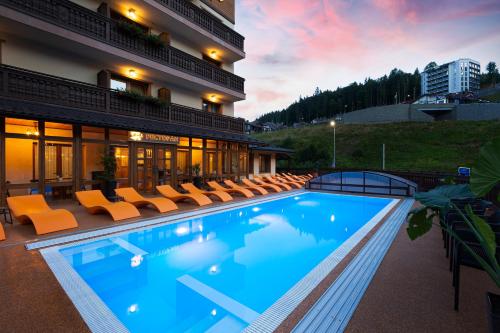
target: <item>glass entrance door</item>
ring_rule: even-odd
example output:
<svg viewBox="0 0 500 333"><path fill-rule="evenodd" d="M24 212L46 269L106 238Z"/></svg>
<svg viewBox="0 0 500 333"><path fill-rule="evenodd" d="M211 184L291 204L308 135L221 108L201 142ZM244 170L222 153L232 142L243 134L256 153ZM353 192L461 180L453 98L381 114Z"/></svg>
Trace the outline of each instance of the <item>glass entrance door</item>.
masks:
<svg viewBox="0 0 500 333"><path fill-rule="evenodd" d="M156 156L156 162L155 166L156 170L156 185L163 185L171 183L172 169L172 151L173 147L165 145L157 145L155 150Z"/></svg>
<svg viewBox="0 0 500 333"><path fill-rule="evenodd" d="M152 191L153 187L153 145L142 145L137 147L137 186L139 191L148 192Z"/></svg>
<svg viewBox="0 0 500 333"><path fill-rule="evenodd" d="M140 144L137 148L137 186L139 191L146 192L152 192L157 185L170 184L172 172L172 146L160 144Z"/></svg>

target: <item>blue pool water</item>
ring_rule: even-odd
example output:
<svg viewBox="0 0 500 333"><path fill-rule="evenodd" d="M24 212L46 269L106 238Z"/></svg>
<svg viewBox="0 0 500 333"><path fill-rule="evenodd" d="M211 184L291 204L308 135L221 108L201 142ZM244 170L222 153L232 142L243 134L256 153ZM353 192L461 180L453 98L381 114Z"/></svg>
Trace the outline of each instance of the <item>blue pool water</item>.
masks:
<svg viewBox="0 0 500 333"><path fill-rule="evenodd" d="M303 193L298 195L196 218L173 224L160 226L73 246L62 247L58 250L74 269L123 324L132 332L238 332L245 328L355 232L391 202L391 199L349 196L319 193Z"/></svg>

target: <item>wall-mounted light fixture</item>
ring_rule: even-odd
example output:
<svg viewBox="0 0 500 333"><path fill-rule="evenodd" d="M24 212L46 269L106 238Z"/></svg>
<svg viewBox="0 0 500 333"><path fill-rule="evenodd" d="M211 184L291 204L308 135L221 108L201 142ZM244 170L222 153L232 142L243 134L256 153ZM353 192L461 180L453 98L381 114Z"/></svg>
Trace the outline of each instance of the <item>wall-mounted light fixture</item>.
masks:
<svg viewBox="0 0 500 333"><path fill-rule="evenodd" d="M216 95L211 95L209 98L210 101L212 102L216 102L217 100L217 99Z"/></svg>
<svg viewBox="0 0 500 333"><path fill-rule="evenodd" d="M217 51L213 50L214 51L211 51L209 55L210 55L211 58L216 59L217 57Z"/></svg>
<svg viewBox="0 0 500 333"><path fill-rule="evenodd" d="M128 72L129 77L134 79L137 78L137 73L134 69L130 69Z"/></svg>
<svg viewBox="0 0 500 333"><path fill-rule="evenodd" d="M127 15L130 19L135 21L137 19L137 15L135 9L131 8L130 8L127 13Z"/></svg>

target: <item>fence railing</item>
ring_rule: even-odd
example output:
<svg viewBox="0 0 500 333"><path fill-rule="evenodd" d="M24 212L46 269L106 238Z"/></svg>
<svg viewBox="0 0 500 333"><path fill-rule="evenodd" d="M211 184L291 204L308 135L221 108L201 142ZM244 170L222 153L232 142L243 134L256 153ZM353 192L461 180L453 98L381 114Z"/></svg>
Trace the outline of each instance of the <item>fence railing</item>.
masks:
<svg viewBox="0 0 500 333"><path fill-rule="evenodd" d="M136 54L172 68L203 79L237 92L244 92L244 79L234 74L224 70L204 60L193 56L168 45L158 45L132 35L122 28L119 23L98 13L67 0L32 0L28 1L22 0L3 0L3 4L16 10L91 38Z"/></svg>
<svg viewBox="0 0 500 333"><path fill-rule="evenodd" d="M384 173L367 171L341 171L319 176L314 178L306 183L306 188L327 191L332 191L358 193L401 196L413 196L417 189L418 185L405 179Z"/></svg>
<svg viewBox="0 0 500 333"><path fill-rule="evenodd" d="M244 37L225 25L212 15L186 0L155 0L159 3L192 22L221 39L230 44L243 51L244 49Z"/></svg>
<svg viewBox="0 0 500 333"><path fill-rule="evenodd" d="M201 127L236 133L243 134L245 122L243 118L237 118L204 111L176 104L163 104L159 100L143 101L134 100L126 93L114 90L102 88L95 85L40 73L6 65L0 65L0 96L23 101L31 101L85 110L95 111L162 121L166 123L179 124L195 127Z"/></svg>

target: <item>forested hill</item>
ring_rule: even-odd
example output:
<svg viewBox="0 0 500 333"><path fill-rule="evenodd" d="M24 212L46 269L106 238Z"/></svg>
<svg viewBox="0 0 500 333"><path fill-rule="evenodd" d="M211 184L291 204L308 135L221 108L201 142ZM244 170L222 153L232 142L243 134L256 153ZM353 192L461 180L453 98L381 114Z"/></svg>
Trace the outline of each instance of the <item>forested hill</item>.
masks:
<svg viewBox="0 0 500 333"><path fill-rule="evenodd" d="M314 119L323 118L331 118L338 114L374 106L386 105L398 103L417 98L420 96L420 74L417 68L413 74L404 72L398 69L393 69L391 73L375 80L368 78L362 83L355 82L346 87L338 88L334 91L327 90L322 92L317 88L313 96L302 98L292 104L284 110L271 112L256 119L261 122L268 122L283 123L287 125L302 121L309 122Z"/></svg>

